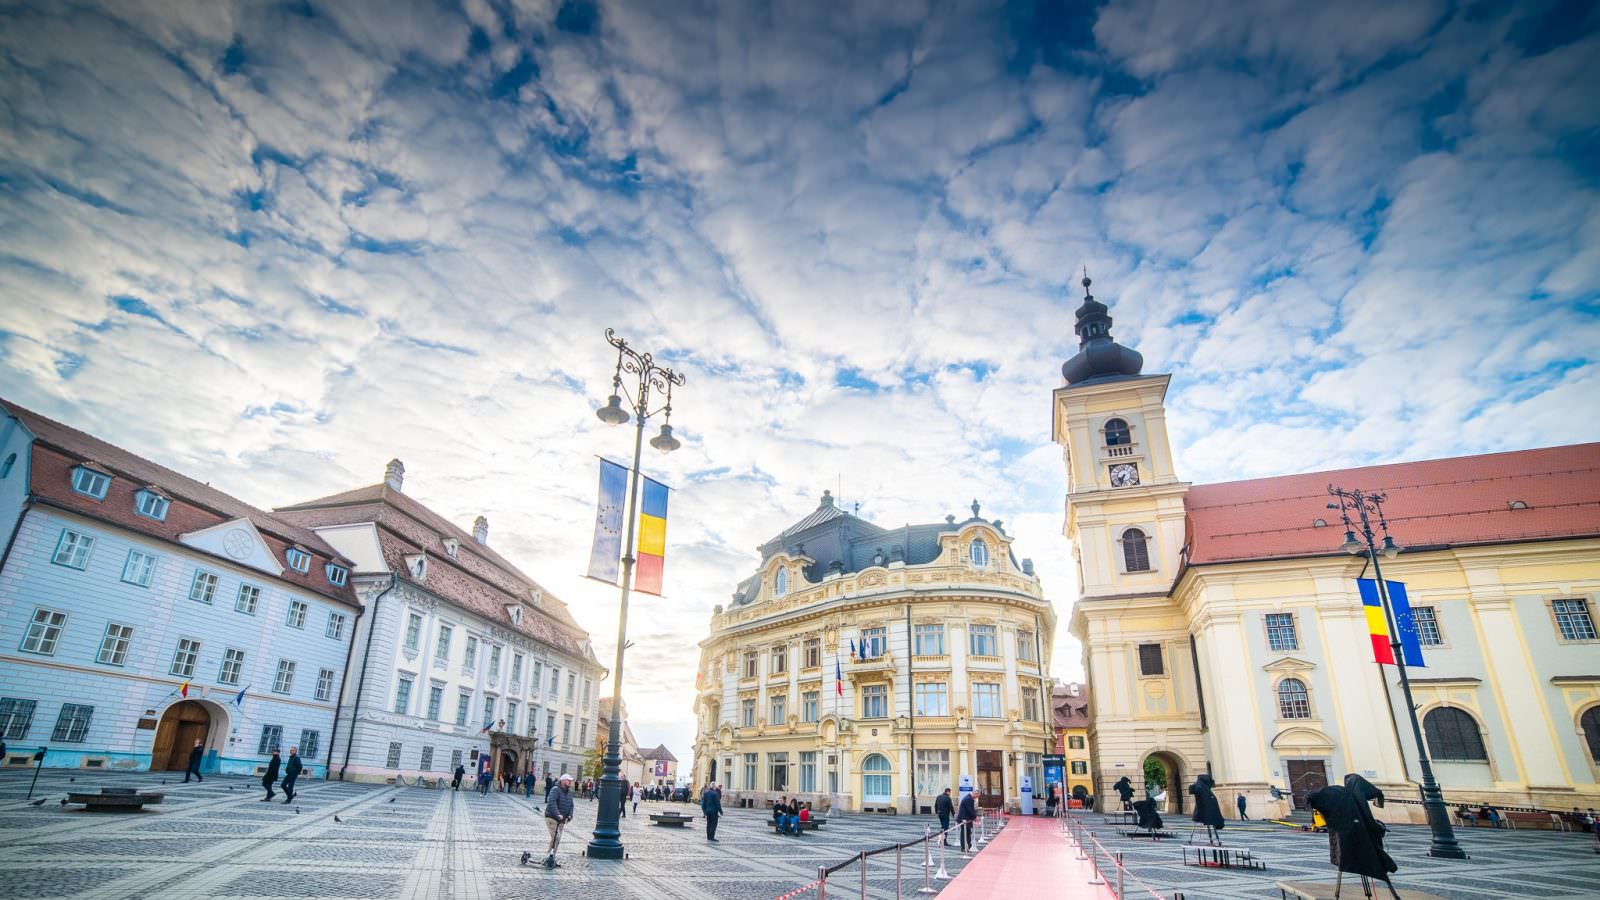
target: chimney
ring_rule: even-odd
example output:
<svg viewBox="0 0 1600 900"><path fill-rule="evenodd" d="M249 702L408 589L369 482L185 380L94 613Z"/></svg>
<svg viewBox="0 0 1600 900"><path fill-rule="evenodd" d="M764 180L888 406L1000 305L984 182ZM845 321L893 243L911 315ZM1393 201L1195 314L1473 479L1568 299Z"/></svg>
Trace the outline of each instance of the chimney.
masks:
<svg viewBox="0 0 1600 900"><path fill-rule="evenodd" d="M475 541L481 545L487 545L489 523L486 517L480 515L475 520L473 526L473 534Z"/></svg>
<svg viewBox="0 0 1600 900"><path fill-rule="evenodd" d="M402 491L402 487L405 467L399 459L391 459L386 466L384 478L385 486L397 492Z"/></svg>

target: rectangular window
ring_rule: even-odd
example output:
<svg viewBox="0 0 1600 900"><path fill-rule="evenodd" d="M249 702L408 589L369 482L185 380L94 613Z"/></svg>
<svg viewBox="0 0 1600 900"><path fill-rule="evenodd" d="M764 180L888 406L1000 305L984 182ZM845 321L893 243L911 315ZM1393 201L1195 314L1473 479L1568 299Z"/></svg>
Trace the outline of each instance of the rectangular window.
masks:
<svg viewBox="0 0 1600 900"><path fill-rule="evenodd" d="M759 671L759 655L757 651L752 650L745 653L744 662L744 679L754 679L758 677Z"/></svg>
<svg viewBox="0 0 1600 900"><path fill-rule="evenodd" d="M882 626L862 629L859 651L861 659L875 659L881 657L886 649L886 630Z"/></svg>
<svg viewBox="0 0 1600 900"><path fill-rule="evenodd" d="M915 714L919 716L949 716L948 690L947 684L943 682L923 682L915 684Z"/></svg>
<svg viewBox="0 0 1600 900"><path fill-rule="evenodd" d="M514 693L520 693L520 688L524 658L522 654L518 653L513 653L510 675L510 681L509 690Z"/></svg>
<svg viewBox="0 0 1600 900"><path fill-rule="evenodd" d="M768 754L769 770L768 790L776 792L788 791L788 771L789 765L787 752L774 752Z"/></svg>
<svg viewBox="0 0 1600 900"><path fill-rule="evenodd" d="M111 480L111 476L89 469L83 466L78 466L73 469L72 488L74 492L99 500L103 500L107 493Z"/></svg>
<svg viewBox="0 0 1600 900"><path fill-rule="evenodd" d="M500 671L501 649L500 645L495 645L490 648L488 667L488 676L491 681L498 681Z"/></svg>
<svg viewBox="0 0 1600 900"><path fill-rule="evenodd" d="M66 620L66 614L42 608L36 608L31 619L21 647L21 651L46 655L53 655Z"/></svg>
<svg viewBox="0 0 1600 900"><path fill-rule="evenodd" d="M466 726L470 712L470 708L472 699L472 693L463 691L459 693L455 724L458 726Z"/></svg>
<svg viewBox="0 0 1600 900"><path fill-rule="evenodd" d="M342 586L346 583L348 575L348 570L341 566L329 563L325 567L325 574L329 582L335 586Z"/></svg>
<svg viewBox="0 0 1600 900"><path fill-rule="evenodd" d="M537 737L537 730L539 710L537 706L530 706L527 719L527 736L531 738Z"/></svg>
<svg viewBox="0 0 1600 900"><path fill-rule="evenodd" d="M817 638L806 639L803 646L804 660L804 668L810 669L821 667L821 640Z"/></svg>
<svg viewBox="0 0 1600 900"><path fill-rule="evenodd" d="M306 603L296 600L290 600L286 617L286 626L298 629L303 628L308 608Z"/></svg>
<svg viewBox="0 0 1600 900"><path fill-rule="evenodd" d="M235 610L250 615L255 615L258 607L261 591L259 587L241 582L236 597Z"/></svg>
<svg viewBox="0 0 1600 900"><path fill-rule="evenodd" d="M569 671L567 682L566 702L570 704L574 702L576 698L577 682L577 674Z"/></svg>
<svg viewBox="0 0 1600 900"><path fill-rule="evenodd" d="M944 640L945 634L943 624L918 624L913 627L913 654L923 656L941 656L945 654L945 647Z"/></svg>
<svg viewBox="0 0 1600 900"><path fill-rule="evenodd" d="M1413 606L1412 610L1413 622L1418 635L1419 644L1423 646L1437 646L1443 643L1441 631L1437 620L1435 608L1430 606Z"/></svg>
<svg viewBox="0 0 1600 900"><path fill-rule="evenodd" d="M1034 633L1028 629L1019 629L1017 633L1017 657L1019 661L1035 662L1035 654Z"/></svg>
<svg viewBox="0 0 1600 900"><path fill-rule="evenodd" d="M219 580L216 574L202 570L197 570L193 578L189 595L190 600L207 604L212 603Z"/></svg>
<svg viewBox="0 0 1600 900"><path fill-rule="evenodd" d="M1138 644L1138 652L1140 676L1159 676L1164 674L1164 663L1161 644Z"/></svg>
<svg viewBox="0 0 1600 900"><path fill-rule="evenodd" d="M1025 721L1036 721L1040 719L1039 698L1039 693L1037 689L1031 688L1023 688L1021 692L1023 709L1022 716Z"/></svg>
<svg viewBox="0 0 1600 900"><path fill-rule="evenodd" d="M1087 761L1079 760L1074 760L1070 762L1071 770L1071 774L1076 775L1087 775Z"/></svg>
<svg viewBox="0 0 1600 900"><path fill-rule="evenodd" d="M516 701L508 699L506 705L506 713L503 731L508 734L514 734L516 730L517 717L519 709L519 705Z"/></svg>
<svg viewBox="0 0 1600 900"><path fill-rule="evenodd" d="M582 706L586 709L589 707L592 690L592 680L586 677L583 682L582 701Z"/></svg>
<svg viewBox="0 0 1600 900"><path fill-rule="evenodd" d="M744 785L746 790L758 790L757 777L758 766L757 761L757 754L753 753L746 753L744 756Z"/></svg>
<svg viewBox="0 0 1600 900"><path fill-rule="evenodd" d="M1553 601L1553 610L1562 638L1571 641L1583 641L1596 640L1597 634L1586 599L1558 599Z"/></svg>
<svg viewBox="0 0 1600 900"><path fill-rule="evenodd" d="M141 490L136 493L136 514L157 521L164 521L166 517L170 503L168 499L150 490Z"/></svg>
<svg viewBox="0 0 1600 900"><path fill-rule="evenodd" d="M817 789L817 751L799 751L799 779L798 790L804 793L815 793Z"/></svg>
<svg viewBox="0 0 1600 900"><path fill-rule="evenodd" d="M431 721L438 721L441 713L444 688L436 685L430 686L427 704L427 719Z"/></svg>
<svg viewBox="0 0 1600 900"><path fill-rule="evenodd" d="M979 718L1002 718L1000 699L1000 685L991 683L979 683L973 685L973 716Z"/></svg>
<svg viewBox="0 0 1600 900"><path fill-rule="evenodd" d="M434 655L435 665L447 666L453 633L453 627L441 623L438 630Z"/></svg>
<svg viewBox="0 0 1600 900"><path fill-rule="evenodd" d="M408 712L410 696L414 685L414 677L409 675L400 675L397 681L397 687L393 709L394 713L403 715Z"/></svg>
<svg viewBox="0 0 1600 900"><path fill-rule="evenodd" d="M882 684L862 686L862 718L884 718L888 716L887 697L887 686Z"/></svg>
<svg viewBox="0 0 1600 900"><path fill-rule="evenodd" d="M0 699L0 739L9 740L20 740L25 739L31 727L31 723L37 704L35 700L5 697Z"/></svg>
<svg viewBox="0 0 1600 900"><path fill-rule="evenodd" d="M1265 626L1270 650L1280 652L1298 650L1298 643L1293 613L1267 613L1265 617Z"/></svg>
<svg viewBox="0 0 1600 900"><path fill-rule="evenodd" d="M152 581L155 559L153 555L137 550L130 550L123 569L121 581L143 587L148 587Z"/></svg>
<svg viewBox="0 0 1600 900"><path fill-rule="evenodd" d="M419 649L420 635L422 624L422 616L414 612L408 613L404 641L404 647L406 651L414 653Z"/></svg>
<svg viewBox="0 0 1600 900"><path fill-rule="evenodd" d="M920 797L936 797L952 785L950 757L950 750L930 750L918 749L915 756L915 792Z"/></svg>
<svg viewBox="0 0 1600 900"><path fill-rule="evenodd" d="M114 623L108 623L97 656L97 663L119 666L123 665L133 633L133 627Z"/></svg>
<svg viewBox="0 0 1600 900"><path fill-rule="evenodd" d="M311 558L310 554L298 548L292 547L286 550L286 560L290 568L301 573L309 572Z"/></svg>
<svg viewBox="0 0 1600 900"><path fill-rule="evenodd" d="M816 723L819 719L819 691L809 691L802 694L802 721L808 723Z"/></svg>
<svg viewBox="0 0 1600 900"><path fill-rule="evenodd" d="M774 694L769 697L769 724L776 725L782 725L787 717L786 706L786 696L782 694Z"/></svg>
<svg viewBox="0 0 1600 900"><path fill-rule="evenodd" d="M346 621L346 617L342 614L330 612L327 621L325 628L325 636L330 639L341 640Z"/></svg>
<svg viewBox="0 0 1600 900"><path fill-rule="evenodd" d="M169 671L171 675L187 678L192 677L200 647L200 641L187 638L179 638L175 652Z"/></svg>
<svg viewBox="0 0 1600 900"><path fill-rule="evenodd" d="M62 706L51 737L51 741L74 743L80 743L84 741L88 730L94 707L89 705L69 704Z"/></svg>
<svg viewBox="0 0 1600 900"><path fill-rule="evenodd" d="M1068 746L1070 749L1081 750L1085 748L1085 740L1083 736L1069 736L1068 741Z"/></svg>
<svg viewBox="0 0 1600 900"><path fill-rule="evenodd" d="M563 716L562 738L561 738L563 745L571 745L572 723L572 716Z"/></svg>
<svg viewBox="0 0 1600 900"><path fill-rule="evenodd" d="M580 746L586 746L588 741L588 725L587 721L580 721L580 731L579 742Z"/></svg>
<svg viewBox="0 0 1600 900"><path fill-rule="evenodd" d="M553 712L547 714L545 735L548 740L552 740L555 732L556 714Z"/></svg>
<svg viewBox="0 0 1600 900"><path fill-rule="evenodd" d="M281 726L275 725L263 725L257 754L264 756L281 747Z"/></svg>
<svg viewBox="0 0 1600 900"><path fill-rule="evenodd" d="M561 672L559 667L551 666L551 676L548 695L549 700L554 701L559 699L560 678Z"/></svg>
<svg viewBox="0 0 1600 900"><path fill-rule="evenodd" d="M459 749L452 750L450 771L453 773L456 768L461 766L463 762L463 751Z"/></svg>
<svg viewBox="0 0 1600 900"><path fill-rule="evenodd" d="M422 771L431 771L432 767L434 750L433 746L429 745L425 745L422 749L419 766Z"/></svg>
<svg viewBox="0 0 1600 900"><path fill-rule="evenodd" d="M321 701L327 701L331 699L335 676L334 670L325 668L319 670L318 678L314 695L315 699Z"/></svg>
<svg viewBox="0 0 1600 900"><path fill-rule="evenodd" d="M533 665L528 694L530 698L537 700L543 689L543 661L535 660Z"/></svg>
<svg viewBox="0 0 1600 900"><path fill-rule="evenodd" d="M402 744L399 742L389 742L388 751L386 762L386 767L390 769L399 769L402 751Z"/></svg>
<svg viewBox="0 0 1600 900"><path fill-rule="evenodd" d="M298 745L299 755L306 758L313 758L318 751L320 742L320 734L318 730L312 729L303 729L300 736L300 741Z"/></svg>
<svg viewBox="0 0 1600 900"><path fill-rule="evenodd" d="M474 672L479 641L476 637L468 636L466 642L462 671L465 673L470 673Z"/></svg>
<svg viewBox="0 0 1600 900"><path fill-rule="evenodd" d="M770 657L769 674L781 674L787 672L787 647L781 645L771 648Z"/></svg>
<svg viewBox="0 0 1600 900"><path fill-rule="evenodd" d="M741 727L755 727L755 707L756 701L752 698L748 698L740 700L741 716Z"/></svg>
<svg viewBox="0 0 1600 900"><path fill-rule="evenodd" d="M236 685L240 683L245 657L244 651L234 648L226 648L219 672L218 682L225 685Z"/></svg>
<svg viewBox="0 0 1600 900"><path fill-rule="evenodd" d="M1000 656L996 625L970 625L969 630L969 652L972 656L981 657L996 657Z"/></svg>
<svg viewBox="0 0 1600 900"><path fill-rule="evenodd" d="M287 694L291 693L296 666L296 662L285 659L279 659L274 680L273 692L281 694Z"/></svg>
<svg viewBox="0 0 1600 900"><path fill-rule="evenodd" d="M497 698L492 696L486 696L484 700L482 716L483 725L492 726L494 722Z"/></svg>

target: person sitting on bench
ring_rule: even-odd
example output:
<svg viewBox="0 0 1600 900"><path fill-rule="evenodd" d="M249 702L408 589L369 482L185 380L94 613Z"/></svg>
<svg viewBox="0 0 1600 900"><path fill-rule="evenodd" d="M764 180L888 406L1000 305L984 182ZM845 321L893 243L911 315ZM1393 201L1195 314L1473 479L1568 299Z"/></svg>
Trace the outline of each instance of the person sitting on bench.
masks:
<svg viewBox="0 0 1600 900"><path fill-rule="evenodd" d="M1456 817L1464 824L1470 827L1475 825L1476 817L1473 812L1463 805L1456 810Z"/></svg>

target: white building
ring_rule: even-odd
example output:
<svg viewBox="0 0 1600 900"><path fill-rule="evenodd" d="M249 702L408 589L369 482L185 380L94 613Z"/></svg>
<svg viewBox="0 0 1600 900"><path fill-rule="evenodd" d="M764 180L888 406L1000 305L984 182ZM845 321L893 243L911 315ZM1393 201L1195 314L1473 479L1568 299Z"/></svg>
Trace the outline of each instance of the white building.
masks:
<svg viewBox="0 0 1600 900"><path fill-rule="evenodd" d="M31 765L34 752L47 747L45 766L74 768L183 770L196 739L205 746L204 772L253 773L275 747L298 746L310 777L323 774L334 739L334 712L359 609L349 583L351 563L315 534L132 453L9 403L0 403L0 716L0 735L7 747L6 765Z"/></svg>
<svg viewBox="0 0 1600 900"><path fill-rule="evenodd" d="M308 527L355 562L354 586L366 611L358 627L340 717L341 736L332 760L332 777L365 780L450 773L459 762L472 772L479 753L489 753L495 773L578 774L587 748L593 746L599 683L606 673L593 654L587 635L562 603L488 546L488 522L480 515L470 535L402 492L404 466L392 460L382 483L276 510L286 520Z"/></svg>

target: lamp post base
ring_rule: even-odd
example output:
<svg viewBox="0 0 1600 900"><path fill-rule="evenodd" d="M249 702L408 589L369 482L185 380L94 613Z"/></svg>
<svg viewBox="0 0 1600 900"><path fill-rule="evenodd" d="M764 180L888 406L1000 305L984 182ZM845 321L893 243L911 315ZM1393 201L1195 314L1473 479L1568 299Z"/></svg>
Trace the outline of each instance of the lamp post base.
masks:
<svg viewBox="0 0 1600 900"><path fill-rule="evenodd" d="M604 843L593 841L586 846L586 854L589 859L620 860L624 858L624 846L619 843Z"/></svg>

